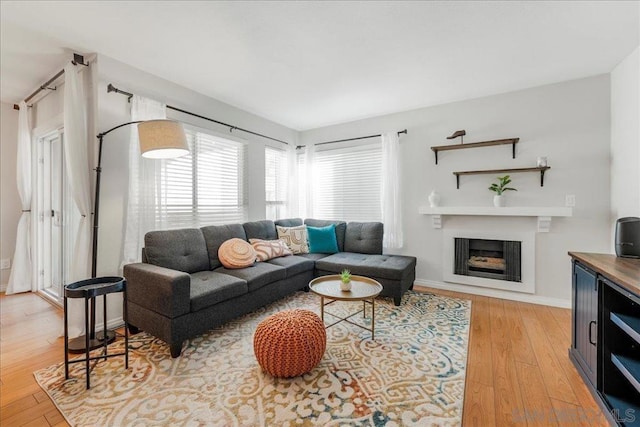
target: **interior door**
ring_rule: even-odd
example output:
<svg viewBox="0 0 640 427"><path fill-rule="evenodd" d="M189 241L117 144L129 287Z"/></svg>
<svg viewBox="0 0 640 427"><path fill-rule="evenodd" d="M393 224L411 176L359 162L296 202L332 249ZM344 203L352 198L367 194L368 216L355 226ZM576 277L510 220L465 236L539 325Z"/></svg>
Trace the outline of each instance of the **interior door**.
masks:
<svg viewBox="0 0 640 427"><path fill-rule="evenodd" d="M63 287L67 282L75 230L79 216L72 199L71 199L65 172L63 145L63 133L58 130L37 139L36 145L37 161L35 194L38 218L36 233L36 256L38 268L38 288L57 301L61 301Z"/></svg>

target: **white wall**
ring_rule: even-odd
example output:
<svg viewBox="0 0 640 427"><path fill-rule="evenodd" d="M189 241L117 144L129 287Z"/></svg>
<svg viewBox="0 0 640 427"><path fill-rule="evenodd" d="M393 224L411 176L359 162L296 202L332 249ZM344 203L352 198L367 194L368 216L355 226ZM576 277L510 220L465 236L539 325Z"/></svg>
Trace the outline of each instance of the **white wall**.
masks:
<svg viewBox="0 0 640 427"><path fill-rule="evenodd" d="M16 178L18 111L13 109L13 104L0 103L0 172L1 176L0 183L0 259L10 259L12 264L15 249L17 225L21 214L21 203L17 189ZM0 270L0 291L5 292L11 269Z"/></svg>
<svg viewBox="0 0 640 427"><path fill-rule="evenodd" d="M301 144L373 134L389 130L408 129L408 134L401 137L404 195L403 216L406 244L399 253L417 256L417 282L429 285L442 285L442 230L432 229L430 217L418 214L418 207L428 205L427 196L435 188L442 196L441 206L492 206L492 194L487 188L494 177L490 175L462 176L460 190L456 190L454 171L535 166L537 156L547 156L551 169L545 174L545 187L540 187L538 174L512 174L513 184L520 191L507 194L509 206L564 206L567 193L577 196L573 218L554 218L550 233L538 233L536 244L536 292L534 301L568 306L571 293L569 250L607 252L610 246L609 221L609 155L610 135L609 106L610 86L608 74L594 77L493 96L388 115L302 132L300 136ZM501 230L536 231L535 218L444 217L442 229ZM520 136L516 159L511 159L511 146L441 152L437 167L430 146L452 143L444 138L459 129L466 129L465 143ZM501 297L527 299L523 294L502 292Z"/></svg>
<svg viewBox="0 0 640 427"><path fill-rule="evenodd" d="M611 214L612 234L616 218L630 216L640 217L640 47L638 47L611 72ZM612 238L612 251L614 250Z"/></svg>

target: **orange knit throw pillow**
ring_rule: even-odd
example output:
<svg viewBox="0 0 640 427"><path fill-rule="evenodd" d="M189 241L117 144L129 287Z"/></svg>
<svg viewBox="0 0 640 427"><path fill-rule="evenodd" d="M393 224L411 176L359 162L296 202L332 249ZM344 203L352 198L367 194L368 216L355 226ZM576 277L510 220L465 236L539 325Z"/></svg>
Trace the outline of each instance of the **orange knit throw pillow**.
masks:
<svg viewBox="0 0 640 427"><path fill-rule="evenodd" d="M252 266L256 260L257 256L255 251L251 244L246 241L239 238L232 238L222 243L219 248L218 253L218 258L224 267L230 269L238 269Z"/></svg>

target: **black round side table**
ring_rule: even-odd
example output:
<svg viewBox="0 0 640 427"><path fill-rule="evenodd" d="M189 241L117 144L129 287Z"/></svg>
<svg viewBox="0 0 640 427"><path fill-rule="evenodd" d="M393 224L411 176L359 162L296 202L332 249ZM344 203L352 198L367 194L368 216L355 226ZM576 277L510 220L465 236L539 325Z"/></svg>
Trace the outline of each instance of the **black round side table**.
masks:
<svg viewBox="0 0 640 427"><path fill-rule="evenodd" d="M64 324L65 346L65 379L69 379L69 364L85 362L86 366L86 388L90 389L90 372L92 368L90 362L95 361L94 365L100 360L112 357L125 356L125 369L128 369L128 340L129 336L127 318L126 280L122 277L113 276L89 279L69 284L64 287ZM85 338L84 348L85 358L69 361L68 315L68 298L83 298L85 308L84 312L85 320ZM124 293L123 306L124 334L121 334L107 330L107 295L120 292ZM95 324L95 299L98 295L103 297L103 326L102 339L96 339ZM124 337L125 347L123 352L108 354L108 345L116 335ZM101 354L90 357L90 350L101 346L103 348ZM90 313L89 308L90 300L92 308ZM90 326L90 315L93 319ZM94 345L97 340L98 346Z"/></svg>

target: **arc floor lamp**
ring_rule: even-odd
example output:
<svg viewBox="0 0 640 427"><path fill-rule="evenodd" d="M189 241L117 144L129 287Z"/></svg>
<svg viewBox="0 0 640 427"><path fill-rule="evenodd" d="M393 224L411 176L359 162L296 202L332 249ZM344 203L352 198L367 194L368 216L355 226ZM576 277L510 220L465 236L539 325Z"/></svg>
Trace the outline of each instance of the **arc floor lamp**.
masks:
<svg viewBox="0 0 640 427"><path fill-rule="evenodd" d="M189 153L188 146L183 126L180 122L164 119L159 120L133 121L121 124L97 135L99 140L98 157L98 163L96 169L96 175L93 224L91 277L95 279L97 272L97 259L99 220L102 151L104 137L117 129L134 124L138 125L139 142L141 155L146 158L155 159L162 159L179 157ZM89 335L89 342L90 350L104 345L104 337L101 333L96 336L95 325L95 298L91 298L91 321ZM69 351L75 353L85 352L86 346L86 339L84 335L69 341ZM115 336L110 334L105 339L112 340Z"/></svg>

